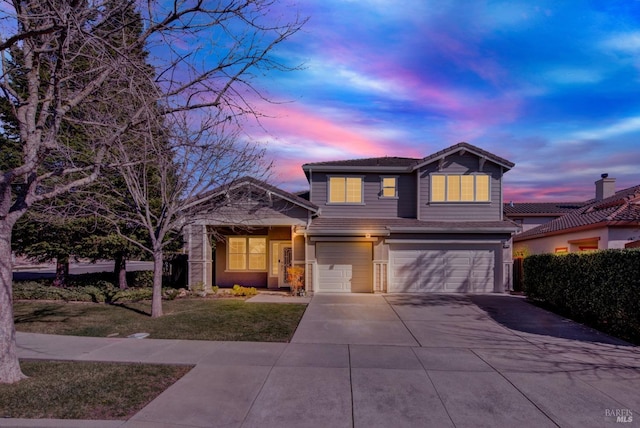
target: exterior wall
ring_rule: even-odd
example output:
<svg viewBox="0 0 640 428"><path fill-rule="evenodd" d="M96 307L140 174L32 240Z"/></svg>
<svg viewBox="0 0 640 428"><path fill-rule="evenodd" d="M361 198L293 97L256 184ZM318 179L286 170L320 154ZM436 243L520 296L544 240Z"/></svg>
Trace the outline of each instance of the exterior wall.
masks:
<svg viewBox="0 0 640 428"><path fill-rule="evenodd" d="M220 225L246 227L260 225L283 225L290 224L305 225L308 217L308 211L304 208L293 204L285 200L276 199L270 204L259 201L253 201L244 203L240 203L229 206L219 207L212 213L202 213L198 215L197 223L211 225Z"/></svg>
<svg viewBox="0 0 640 428"><path fill-rule="evenodd" d="M226 242L222 240L216 242L215 265L215 277L214 284L223 287L231 287L236 284L253 287L262 288L268 287L273 288L278 286L278 278L270 276L268 271L271 258L271 240L291 240L291 226L283 226L281 227L275 227L254 229L249 232L233 232L230 230L219 230L218 233L227 236L239 235L240 236L248 236L252 235L261 236L267 236L267 271L263 272L237 272L227 271Z"/></svg>
<svg viewBox="0 0 640 428"><path fill-rule="evenodd" d="M305 258L305 237L302 235L296 235L293 239L293 249L294 253L293 254L294 262L303 262L304 264Z"/></svg>
<svg viewBox="0 0 640 428"><path fill-rule="evenodd" d="M613 227L609 228L608 235L608 239L609 239L607 248L612 249L621 249L625 248L625 245L635 241L640 240L640 225L635 227Z"/></svg>
<svg viewBox="0 0 640 428"><path fill-rule="evenodd" d="M420 181L419 200L419 219L425 221L496 221L502 219L502 190L501 186L502 172L501 167L489 161L485 162L482 171L479 170L479 158L470 153L451 155L446 157L441 170L437 161L421 168L419 172ZM430 173L472 174L470 173L482 172L490 175L490 202L483 203L479 202L440 203L430 204Z"/></svg>
<svg viewBox="0 0 640 428"><path fill-rule="evenodd" d="M344 173L328 173L314 172L311 181L311 202L321 207L321 216L326 217L344 217L355 218L359 217L374 218L416 218L416 183L415 174L376 173L372 174ZM364 177L364 204L359 205L345 204L328 204L328 176ZM382 176L398 176L398 198L380 198Z"/></svg>
<svg viewBox="0 0 640 428"><path fill-rule="evenodd" d="M554 253L556 248L560 248L564 247L568 248L569 252L574 252L578 251L577 245L567 242L571 241L592 238L599 238L598 245L598 249L603 249L610 248L608 242L608 231L606 227L586 230L581 231L556 235L534 239L529 239L525 241L517 241L513 243L513 248L514 252L519 253L523 252L529 255L548 253Z"/></svg>

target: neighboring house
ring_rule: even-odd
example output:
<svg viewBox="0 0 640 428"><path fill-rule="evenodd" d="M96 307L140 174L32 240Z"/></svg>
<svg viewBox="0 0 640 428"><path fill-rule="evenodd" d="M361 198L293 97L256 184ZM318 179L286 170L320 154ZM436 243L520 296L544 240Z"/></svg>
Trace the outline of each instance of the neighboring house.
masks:
<svg viewBox="0 0 640 428"><path fill-rule="evenodd" d="M502 176L515 164L467 143L460 143L421 159L390 157L311 163L302 166L309 183L308 200L250 178L237 181L227 189L213 191L209 197L243 201L212 212L200 212L187 231L187 243L189 252L190 284L229 286L234 284L275 287L287 286L285 274L288 266L299 265L305 267L305 287L310 292L502 292L510 287L511 263L510 238L518 227L503 218ZM230 191L243 194L244 198L228 197Z"/></svg>
<svg viewBox="0 0 640 428"><path fill-rule="evenodd" d="M584 202L519 202L517 203L511 202L504 205L504 216L514 222L519 228L517 233L525 232L543 224L547 223L574 211L579 208L587 204Z"/></svg>
<svg viewBox="0 0 640 428"><path fill-rule="evenodd" d="M640 185L615 192L615 179L603 174L600 180L596 181L596 197L590 201L570 203L525 203L505 204L504 210L507 217L522 225L522 232L515 235L513 239L513 248L514 254L562 253L610 249L630 248L638 245L640 238ZM528 227L536 220L541 222L536 227Z"/></svg>

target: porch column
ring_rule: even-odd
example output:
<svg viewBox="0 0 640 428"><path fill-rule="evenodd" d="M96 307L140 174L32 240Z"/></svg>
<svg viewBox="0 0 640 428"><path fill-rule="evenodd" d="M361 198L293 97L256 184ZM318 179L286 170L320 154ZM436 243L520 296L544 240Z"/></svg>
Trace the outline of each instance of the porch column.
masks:
<svg viewBox="0 0 640 428"><path fill-rule="evenodd" d="M210 289L212 285L212 248L207 233L207 226L200 224L193 224L188 226L188 237L187 241L188 247L188 285L190 289L195 285L200 283L205 285L206 289Z"/></svg>

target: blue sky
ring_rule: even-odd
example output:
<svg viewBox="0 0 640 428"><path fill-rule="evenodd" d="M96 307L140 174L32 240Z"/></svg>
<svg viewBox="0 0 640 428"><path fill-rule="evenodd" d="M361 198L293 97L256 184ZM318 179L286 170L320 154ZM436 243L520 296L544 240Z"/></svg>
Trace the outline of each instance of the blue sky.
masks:
<svg viewBox="0 0 640 428"><path fill-rule="evenodd" d="M272 99L289 102L265 106L263 110L273 118L262 121L267 133L257 129L250 131L253 138L267 144L268 155L276 161L275 183L292 191L307 187L300 165L306 162L381 156L422 157L464 140L516 163L516 167L505 175L505 200L579 200L593 197L594 183L604 172L617 179L617 190L640 184L640 1L533 1L355 0L305 0L296 5L301 14L310 18L304 29L276 52L287 64L304 64L303 70L268 75L260 83Z"/></svg>

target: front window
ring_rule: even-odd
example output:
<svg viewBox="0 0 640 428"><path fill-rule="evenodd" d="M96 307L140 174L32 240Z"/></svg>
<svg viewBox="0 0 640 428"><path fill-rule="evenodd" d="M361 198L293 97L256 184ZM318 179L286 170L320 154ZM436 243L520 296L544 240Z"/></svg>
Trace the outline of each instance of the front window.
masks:
<svg viewBox="0 0 640 428"><path fill-rule="evenodd" d="M362 194L362 177L329 177L329 203L363 203Z"/></svg>
<svg viewBox="0 0 640 428"><path fill-rule="evenodd" d="M451 174L447 175L441 174L435 174L431 176L431 202L487 202L490 200L489 193L489 175L461 175Z"/></svg>
<svg viewBox="0 0 640 428"><path fill-rule="evenodd" d="M381 196L385 198L393 198L397 197L397 177L381 177Z"/></svg>
<svg viewBox="0 0 640 428"><path fill-rule="evenodd" d="M227 251L228 269L238 271L265 271L267 268L267 243L265 237L228 237Z"/></svg>

